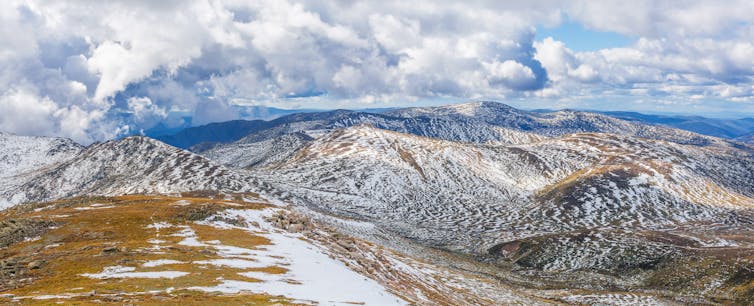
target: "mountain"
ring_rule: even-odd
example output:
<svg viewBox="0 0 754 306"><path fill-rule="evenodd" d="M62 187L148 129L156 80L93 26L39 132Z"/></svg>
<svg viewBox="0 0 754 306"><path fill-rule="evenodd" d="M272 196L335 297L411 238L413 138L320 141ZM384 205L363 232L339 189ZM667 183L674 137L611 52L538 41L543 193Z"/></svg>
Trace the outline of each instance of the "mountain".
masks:
<svg viewBox="0 0 754 306"><path fill-rule="evenodd" d="M754 145L754 132L744 135L741 136L735 139L738 141L742 141L740 142L748 143Z"/></svg>
<svg viewBox="0 0 754 306"><path fill-rule="evenodd" d="M632 112L601 112L602 113L614 117L626 120L652 124L658 124L694 132L705 135L730 139L740 137L746 134L754 133L754 118L730 119L709 118L698 116L680 116L658 115L651 115Z"/></svg>
<svg viewBox="0 0 754 306"><path fill-rule="evenodd" d="M29 171L49 166L70 158L83 150L82 146L68 139L48 137L18 136L11 134L0 132L0 179L3 179L23 174Z"/></svg>
<svg viewBox="0 0 754 306"><path fill-rule="evenodd" d="M312 138L336 129L365 124L381 129L458 142L518 144L540 141L547 138L582 132L616 133L651 139L663 140L682 144L734 146L739 145L721 139L672 128L627 121L595 113L568 111L563 111L544 113L523 111L496 102L475 102L448 106L398 109L377 114L343 110L315 113L301 113L287 116L263 123L259 122L251 133L234 142L228 143L221 141L210 144L202 144L191 147L192 151L216 158L219 153L230 156L248 156L243 149L252 146L259 148L252 155L263 156L279 153L277 148L265 153L258 150L273 148L265 144L294 133L303 133ZM299 144L307 141L299 138ZM286 144L286 138L279 141ZM237 161L229 165L238 165ZM247 166L256 163L251 161Z"/></svg>
<svg viewBox="0 0 754 306"><path fill-rule="evenodd" d="M752 156L734 149L704 148L609 134L580 133L521 145L479 145L438 140L382 130L366 126L358 126L336 131L317 139L301 149L291 158L260 170L270 180L286 185L284 189L300 195L306 202L323 209L350 217L399 222L385 227L405 230L402 234L425 240L436 239L438 244L465 243L457 248L475 251L485 243L478 238L502 230L557 232L589 227L606 227L621 221L629 220L642 228L655 228L687 221L726 222L732 212L754 206L754 166ZM429 229L431 234L428 238L421 235Z"/></svg>
<svg viewBox="0 0 754 306"><path fill-rule="evenodd" d="M263 167L271 164L289 159L295 152L306 144L314 139L306 133L300 132L295 132L278 137L259 141L241 141L226 145L217 146L203 151L201 154L209 159L234 168Z"/></svg>
<svg viewBox="0 0 754 306"><path fill-rule="evenodd" d="M18 203L30 201L46 201L83 195L114 195L138 193L174 193L203 190L225 191L230 190L239 192L252 190L251 179L240 175L202 157L146 137L133 136L117 141L109 141L88 147L74 156L68 156L52 166L39 168L23 177L13 177L14 185L3 189L0 193L10 203Z"/></svg>
<svg viewBox="0 0 754 306"><path fill-rule="evenodd" d="M479 144L441 140L388 131L368 126L357 126L334 131L320 137L299 149L292 158L254 170L256 174L279 189L289 191L286 199L325 214L372 223L386 236L407 238L420 244L470 256L500 266L529 271L524 273L573 285L575 275L588 286L608 285L628 289L657 290L656 282L669 282L663 275L677 275L677 265L690 265L689 258L720 263L724 268L715 276L678 286L690 294L699 288L711 288L727 293L737 274L746 272L749 266L736 264L736 259L714 251L721 247L738 254L752 251L754 241L736 235L754 232L754 154L725 145L699 146L605 133L576 133L523 144ZM708 267L692 264L701 273L713 273ZM584 277L582 273L602 275Z"/></svg>
<svg viewBox="0 0 754 306"><path fill-rule="evenodd" d="M82 151L84 147L68 139L48 137L20 136L0 132L0 192L16 189L23 182L34 176L37 171L42 171L53 168L59 164L74 157ZM13 200L14 197L24 197L11 192L0 195L0 210L21 200Z"/></svg>
<svg viewBox="0 0 754 306"><path fill-rule="evenodd" d="M267 127L270 123L260 120L249 121L243 120L235 120L221 123L213 123L198 127L193 127L182 130L176 134L156 136L155 139L180 148L187 148L203 142L230 142L235 141L253 132Z"/></svg>

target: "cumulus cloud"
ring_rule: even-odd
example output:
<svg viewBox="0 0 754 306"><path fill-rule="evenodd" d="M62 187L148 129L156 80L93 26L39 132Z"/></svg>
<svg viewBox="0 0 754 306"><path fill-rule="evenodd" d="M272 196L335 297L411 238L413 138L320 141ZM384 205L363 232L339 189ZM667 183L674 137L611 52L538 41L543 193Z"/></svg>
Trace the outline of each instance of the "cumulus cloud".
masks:
<svg viewBox="0 0 754 306"><path fill-rule="evenodd" d="M80 142L87 143L93 141L92 136L111 137L118 133L106 134L101 134L102 130L89 128L100 119L104 113L98 112L86 112L76 105L61 107L48 97L41 97L31 90L20 88L16 88L7 91L0 95L0 130L8 132L29 135L40 135L55 134L64 135Z"/></svg>
<svg viewBox="0 0 754 306"><path fill-rule="evenodd" d="M0 129L23 134L66 136L85 143L158 125L181 126L189 116L194 124L239 118L238 104L311 107L368 107L422 100L483 98L500 99L545 98L555 102L576 97L597 98L603 96L654 96L678 101L701 97L740 102L751 101L754 51L753 5L748 1L721 2L709 1L636 1L626 4L622 1L528 1L524 3L492 1L461 3L386 1L379 2L194 0L188 1L84 1L8 0L0 6ZM635 40L631 46L583 52L572 51L558 36L535 41L536 26L558 26L566 17L592 30L621 33ZM33 124L20 118L35 118Z"/></svg>

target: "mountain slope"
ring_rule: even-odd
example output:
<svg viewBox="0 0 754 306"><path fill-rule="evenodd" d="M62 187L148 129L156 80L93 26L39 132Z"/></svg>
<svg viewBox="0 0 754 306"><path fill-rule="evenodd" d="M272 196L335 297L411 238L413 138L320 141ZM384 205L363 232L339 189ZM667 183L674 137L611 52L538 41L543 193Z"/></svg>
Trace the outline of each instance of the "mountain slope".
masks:
<svg viewBox="0 0 754 306"><path fill-rule="evenodd" d="M83 150L82 146L69 139L46 137L18 136L0 132L0 179L4 179L37 169L52 165L64 160L71 158Z"/></svg>
<svg viewBox="0 0 754 306"><path fill-rule="evenodd" d="M505 266L511 264L540 273L558 273L546 277L569 277L569 273L584 272L622 275L616 285L633 277L644 277L660 270L655 266L680 261L686 256L705 256L708 248L730 246L742 250L752 249L754 241L731 237L730 228L742 232L754 232L754 158L744 151L725 147L703 147L608 134L580 133L519 145L480 145L425 138L362 126L337 131L317 139L301 149L289 160L256 170L257 174L290 194L289 200L327 214L371 222L388 235L398 235L426 245L479 257Z"/></svg>
<svg viewBox="0 0 754 306"><path fill-rule="evenodd" d="M754 133L750 133L736 138L737 141L739 141L753 145L754 145Z"/></svg>
<svg viewBox="0 0 754 306"><path fill-rule="evenodd" d="M590 132L599 133L613 133L651 139L671 141L682 144L707 145L725 143L718 139L686 131L660 126L651 125L628 121L596 113L575 111L533 112L516 109L501 103L484 101L444 106L416 108L405 108L389 112L385 114L405 118L449 118L455 121L470 122L476 125L490 125L517 130L521 130L545 136L554 137L574 133Z"/></svg>
<svg viewBox="0 0 754 306"><path fill-rule="evenodd" d="M698 116L681 116L653 115L643 114L632 112L601 112L601 113L618 118L626 120L652 124L660 124L697 133L716 137L727 138L736 138L754 132L754 118L730 119L725 119L709 118Z"/></svg>
<svg viewBox="0 0 754 306"><path fill-rule="evenodd" d="M235 120L221 123L212 123L204 126L187 128L175 134L156 136L155 138L168 144L181 148L187 148L203 142L231 142L239 139L246 135L269 126L268 121L258 120L249 121L243 120Z"/></svg>
<svg viewBox="0 0 754 306"><path fill-rule="evenodd" d="M258 142L235 142L227 145L217 146L213 148L202 152L202 155L213 161L236 168L261 167L288 159L300 148L313 139L313 138L302 132L296 132L275 138L263 140Z"/></svg>
<svg viewBox="0 0 754 306"><path fill-rule="evenodd" d="M567 111L544 113L522 111L503 104L492 102L475 102L447 106L397 109L379 114L363 113L343 110L318 113L304 113L287 116L269 122L266 126L233 143L222 143L209 146L193 146L192 151L216 159L218 151L233 156L249 156L241 151L248 147L265 148L270 147L265 143L286 142L285 136L294 133L304 133L313 138L336 129L365 124L381 129L445 140L474 143L524 144L573 133L587 132L612 133L700 146L723 146L728 147L737 145L720 139L671 128L626 121L594 113ZM269 155L280 151L262 152L254 148L259 155ZM238 162L227 165L235 166Z"/></svg>
<svg viewBox="0 0 754 306"><path fill-rule="evenodd" d="M8 199L12 203L31 201L43 201L82 195L114 195L136 193L173 193L200 190L231 191L249 191L253 189L248 177L239 175L202 157L145 137L134 136L117 141L110 141L90 146L76 156L50 168L41 169L13 188L2 191L2 197Z"/></svg>

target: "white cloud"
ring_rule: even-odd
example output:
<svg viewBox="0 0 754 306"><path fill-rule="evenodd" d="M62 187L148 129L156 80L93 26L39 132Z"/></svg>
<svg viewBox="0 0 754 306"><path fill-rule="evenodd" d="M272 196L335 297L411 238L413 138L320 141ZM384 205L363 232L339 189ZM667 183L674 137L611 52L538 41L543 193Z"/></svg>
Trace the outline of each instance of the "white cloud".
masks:
<svg viewBox="0 0 754 306"><path fill-rule="evenodd" d="M531 86L531 83L536 81L536 77L530 68L514 60L507 60L501 63L497 62L486 64L485 65L488 71L489 82L493 84L496 83L502 83L511 88L517 89L518 88L525 88Z"/></svg>
<svg viewBox="0 0 754 306"><path fill-rule="evenodd" d="M139 130L164 120L180 125L183 116L193 116L198 123L237 118L231 105L235 100L284 106L357 107L361 104L441 99L540 97L558 103L582 98L592 101L605 97L657 96L656 100L718 99L748 103L752 95L754 46L754 5L749 1L687 1L681 5L676 1L578 1L565 3L547 0L522 2L478 1L466 4L429 1L401 1L359 2L272 0L251 2L238 0L144 1L71 1L11 0L0 3L0 86L3 90L0 128L16 132L70 136L82 141L98 140L128 129ZM595 31L613 31L635 39L634 45L579 53L568 48L566 38L554 37L534 42L534 31L538 25L556 26L566 18ZM50 121L35 127L13 119L19 111ZM133 113L128 120L118 114Z"/></svg>
<svg viewBox="0 0 754 306"><path fill-rule="evenodd" d="M15 88L0 94L0 130L23 135L57 135L70 138L83 143L92 142L92 135L103 137L113 137L115 133L108 134L104 131L99 129L92 129L93 123L100 119L103 114L99 112L86 112L75 105L62 108L48 97L41 97L32 91L24 88Z"/></svg>
<svg viewBox="0 0 754 306"><path fill-rule="evenodd" d="M134 120L136 123L142 126L151 126L166 118L168 114L165 109L155 105L149 97L133 97L128 99L127 103L129 111L133 114Z"/></svg>

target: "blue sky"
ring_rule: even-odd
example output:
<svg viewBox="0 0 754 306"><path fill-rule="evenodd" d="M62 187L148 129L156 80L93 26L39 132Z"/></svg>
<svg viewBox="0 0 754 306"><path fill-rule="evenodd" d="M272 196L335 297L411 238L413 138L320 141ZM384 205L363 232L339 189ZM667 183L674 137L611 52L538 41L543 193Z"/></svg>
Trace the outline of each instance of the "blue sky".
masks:
<svg viewBox="0 0 754 306"><path fill-rule="evenodd" d="M597 31L586 28L581 24L570 20L567 20L556 26L538 26L536 30L536 40L542 40L548 37L554 38L565 43L568 48L576 52L595 51L602 49L629 47L635 40L634 38L613 32L605 31Z"/></svg>
<svg viewBox="0 0 754 306"><path fill-rule="evenodd" d="M185 125L187 116L196 124L245 118L238 106L258 105L292 109L373 108L444 104L476 100L495 100L523 108L619 110L735 117L754 116L754 3L750 1L648 1L473 1L469 3L434 1L372 1L276 0L100 1L72 0L58 3L39 0L10 0L0 3L0 113L0 130L25 135L65 136L86 143L141 131L157 125L172 127Z"/></svg>

